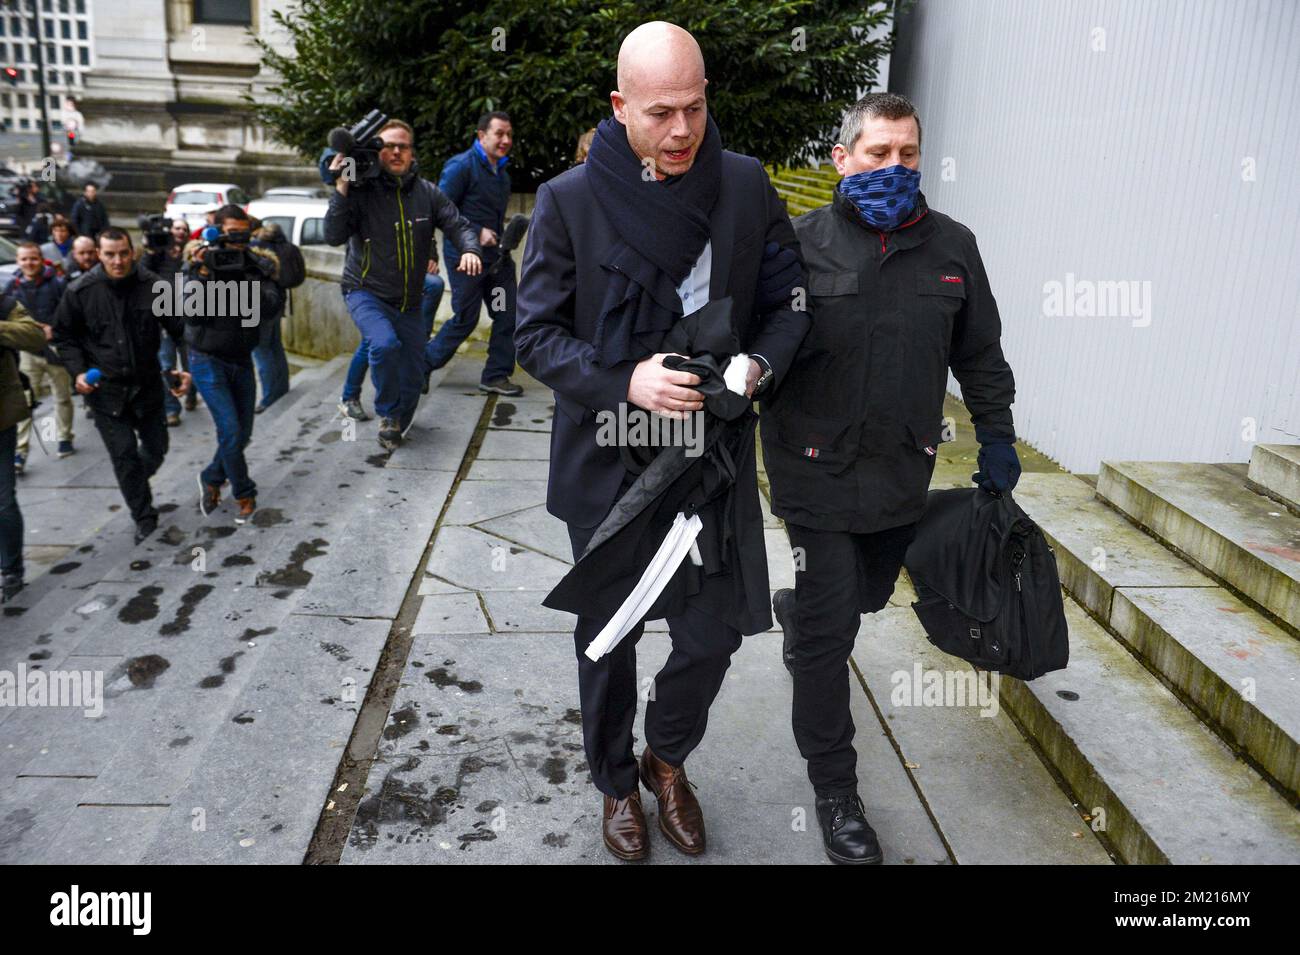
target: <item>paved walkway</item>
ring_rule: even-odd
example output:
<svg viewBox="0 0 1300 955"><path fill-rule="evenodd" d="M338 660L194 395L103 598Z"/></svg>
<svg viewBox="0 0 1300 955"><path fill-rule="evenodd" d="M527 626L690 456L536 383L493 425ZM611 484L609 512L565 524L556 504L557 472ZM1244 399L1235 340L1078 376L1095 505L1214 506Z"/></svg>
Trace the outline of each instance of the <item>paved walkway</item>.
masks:
<svg viewBox="0 0 1300 955"><path fill-rule="evenodd" d="M570 564L565 528L544 511L551 396L533 381L522 400L488 399L475 390L481 358L470 355L436 376L406 446L386 457L375 443L373 421L353 429L334 414L343 360L299 373L289 397L259 419L250 455L261 509L253 525L236 526L230 505L205 520L197 511L194 474L211 450L211 427L202 408L173 433L173 451L154 483L156 498L169 507L155 538L136 548L97 435L78 411L80 454L60 462L39 453L20 485L33 569L46 568L0 617L0 669L86 670L105 674L104 713L95 720L73 707L0 708L0 862L612 862L599 843L599 796L589 783L581 742L570 618L539 605ZM862 794L891 864L1023 862L1106 863L1108 856L1005 712L982 717L977 707L900 705L892 698L898 675L952 664L924 641L903 579L887 609L865 621L855 656L854 707ZM703 743L688 764L708 821L710 849L701 862L824 862L809 786L789 728L790 682L780 660L780 633L749 637L735 657ZM791 586L789 548L779 521L767 516L772 587ZM960 442L944 445L935 484L968 481L973 448ZM661 621L640 641L639 666L647 683L668 652ZM656 836L653 863L688 861Z"/></svg>

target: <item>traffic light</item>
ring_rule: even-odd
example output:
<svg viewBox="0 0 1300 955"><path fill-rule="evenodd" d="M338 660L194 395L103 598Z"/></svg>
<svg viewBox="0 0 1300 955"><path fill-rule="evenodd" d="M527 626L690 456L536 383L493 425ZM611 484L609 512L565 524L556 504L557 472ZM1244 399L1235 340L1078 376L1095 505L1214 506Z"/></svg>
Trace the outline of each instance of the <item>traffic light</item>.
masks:
<svg viewBox="0 0 1300 955"><path fill-rule="evenodd" d="M17 84L19 72L16 68L12 66L4 67L4 76L12 87Z"/></svg>

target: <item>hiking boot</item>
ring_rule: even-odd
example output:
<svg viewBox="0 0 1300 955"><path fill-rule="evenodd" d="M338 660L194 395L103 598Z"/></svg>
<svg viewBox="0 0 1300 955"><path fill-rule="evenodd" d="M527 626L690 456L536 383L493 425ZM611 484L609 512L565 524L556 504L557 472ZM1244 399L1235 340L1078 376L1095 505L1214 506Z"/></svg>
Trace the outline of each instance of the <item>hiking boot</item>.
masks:
<svg viewBox="0 0 1300 955"><path fill-rule="evenodd" d="M366 413L358 399L348 399L340 402L337 406L339 413L356 421L366 421L370 420L370 416Z"/></svg>
<svg viewBox="0 0 1300 955"><path fill-rule="evenodd" d="M75 453L75 449L71 440L59 440L57 448L57 456L60 458L65 458L70 456Z"/></svg>
<svg viewBox="0 0 1300 955"><path fill-rule="evenodd" d="M494 393L508 397L517 397L523 395L524 391L522 387L514 383L507 377L501 377L488 382L481 382L478 387L480 391L487 393Z"/></svg>
<svg viewBox="0 0 1300 955"><path fill-rule="evenodd" d="M256 509L256 497L244 497L242 498L237 498L238 510L235 520L237 524L243 524L248 522L252 517Z"/></svg>
<svg viewBox="0 0 1300 955"><path fill-rule="evenodd" d="M166 427L177 427L181 425L181 418L179 413L170 413L166 415Z"/></svg>
<svg viewBox="0 0 1300 955"><path fill-rule="evenodd" d="M199 507L202 514L207 516L217 509L220 503L220 485L205 484L200 473L197 477L200 493Z"/></svg>
<svg viewBox="0 0 1300 955"><path fill-rule="evenodd" d="M385 417L381 419L378 434L378 441L387 451L392 451L399 447L402 441L402 430L398 419Z"/></svg>

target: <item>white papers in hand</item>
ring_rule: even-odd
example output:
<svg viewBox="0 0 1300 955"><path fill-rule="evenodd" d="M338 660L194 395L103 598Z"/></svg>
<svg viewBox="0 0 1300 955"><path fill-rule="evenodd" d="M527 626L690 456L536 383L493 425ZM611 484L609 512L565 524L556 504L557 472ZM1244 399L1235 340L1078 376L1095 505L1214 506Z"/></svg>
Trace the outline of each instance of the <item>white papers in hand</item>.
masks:
<svg viewBox="0 0 1300 955"><path fill-rule="evenodd" d="M691 550L702 527L702 521L698 515L692 515L689 519L679 512L674 522L641 578L615 614L585 650L585 656L594 661L598 660L621 641L649 610L667 585L687 554Z"/></svg>

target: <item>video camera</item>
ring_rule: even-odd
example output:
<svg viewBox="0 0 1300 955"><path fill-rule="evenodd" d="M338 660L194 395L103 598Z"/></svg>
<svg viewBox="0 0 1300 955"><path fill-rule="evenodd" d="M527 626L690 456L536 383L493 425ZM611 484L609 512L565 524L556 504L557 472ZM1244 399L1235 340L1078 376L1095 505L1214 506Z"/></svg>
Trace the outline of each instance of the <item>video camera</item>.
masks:
<svg viewBox="0 0 1300 955"><path fill-rule="evenodd" d="M251 239L251 233L247 231L235 231L224 233L214 224L204 228L200 235L203 245L203 264L211 275L216 279L269 278L275 267L263 258L250 254L247 247ZM257 273L250 277L250 271Z"/></svg>
<svg viewBox="0 0 1300 955"><path fill-rule="evenodd" d="M333 156L341 154L353 160L355 164L351 181L359 185L377 177L381 169L378 156L383 144L377 134L388 121L388 116L376 108L367 113L362 120L350 128L337 127L329 132L327 149L323 152L319 165L320 174L325 185L332 186L341 174L328 168Z"/></svg>
<svg viewBox="0 0 1300 955"><path fill-rule="evenodd" d="M138 217L138 225L142 233L145 250L149 252L155 252L167 249L172 242L171 229L174 221L161 214L143 214Z"/></svg>

